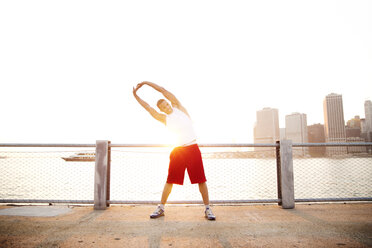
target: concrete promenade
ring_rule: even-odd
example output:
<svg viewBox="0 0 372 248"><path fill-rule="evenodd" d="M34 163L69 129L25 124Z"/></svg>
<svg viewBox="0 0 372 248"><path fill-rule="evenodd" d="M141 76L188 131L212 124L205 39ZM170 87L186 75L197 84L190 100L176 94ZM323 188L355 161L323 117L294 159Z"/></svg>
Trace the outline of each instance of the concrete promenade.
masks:
<svg viewBox="0 0 372 248"><path fill-rule="evenodd" d="M149 214L155 209L155 205L141 205L137 206L121 205L114 205L106 210L94 211L92 206L0 206L0 247L150 247L282 247L372 247L372 203L335 203L331 204L297 204L295 209L285 210L276 205L253 205L213 206L213 210L217 217L217 221L209 221L204 218L203 206L197 205L166 205L166 215L158 219L150 219Z"/></svg>

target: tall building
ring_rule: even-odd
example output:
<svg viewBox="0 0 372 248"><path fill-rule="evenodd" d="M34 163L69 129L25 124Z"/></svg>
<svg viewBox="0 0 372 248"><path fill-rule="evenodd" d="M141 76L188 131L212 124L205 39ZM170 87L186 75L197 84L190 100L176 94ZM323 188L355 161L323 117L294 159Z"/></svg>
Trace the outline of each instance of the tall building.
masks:
<svg viewBox="0 0 372 248"><path fill-rule="evenodd" d="M325 143L324 125L320 124L314 124L309 126L308 127L308 142L311 143ZM326 153L325 151L326 151L325 147L321 147L323 146L319 147L309 147L309 152L310 156L317 157L324 157Z"/></svg>
<svg viewBox="0 0 372 248"><path fill-rule="evenodd" d="M367 131L366 121L365 118L362 118L360 122L361 126L361 131L362 133L366 133Z"/></svg>
<svg viewBox="0 0 372 248"><path fill-rule="evenodd" d="M280 139L279 122L279 118L278 109L268 108L263 109L256 112L256 121L254 129L254 143L274 143ZM270 155L276 149L260 148L255 147L255 151L267 151Z"/></svg>
<svg viewBox="0 0 372 248"><path fill-rule="evenodd" d="M361 122L360 116L355 116L355 117L347 121L346 130L345 128L346 134L346 141L350 143L356 143L365 142L365 138L362 137L361 130L361 126L362 120ZM367 150L366 147L360 146L349 146L351 147L347 147L347 152L350 153L366 153Z"/></svg>
<svg viewBox="0 0 372 248"><path fill-rule="evenodd" d="M358 116L356 116L353 118L347 121L347 126L351 128L361 128L361 121L360 116L356 115Z"/></svg>
<svg viewBox="0 0 372 248"><path fill-rule="evenodd" d="M323 103L324 114L325 132L326 143L341 143L346 142L345 124L344 117L343 106L342 95L332 93L326 96ZM346 147L339 146L341 147L327 147L326 152L328 156L337 155L341 155L346 154Z"/></svg>
<svg viewBox="0 0 372 248"><path fill-rule="evenodd" d="M366 100L364 104L365 112L365 123L366 139L367 142L372 142L372 103L370 100Z"/></svg>
<svg viewBox="0 0 372 248"><path fill-rule="evenodd" d="M285 135L286 139L290 140L294 143L307 143L308 141L307 124L307 118L306 114L294 113L290 115L286 115L285 120ZM294 147L293 150L293 155L303 156L307 154L308 152L308 148L306 147Z"/></svg>
<svg viewBox="0 0 372 248"><path fill-rule="evenodd" d="M346 130L345 128L346 134L346 138L360 138L361 136L361 121L360 116L355 116L355 117L347 121Z"/></svg>
<svg viewBox="0 0 372 248"><path fill-rule="evenodd" d="M347 126L345 129L346 137L347 138L361 138L361 129L359 128L352 128ZM364 142L364 139L363 140Z"/></svg>

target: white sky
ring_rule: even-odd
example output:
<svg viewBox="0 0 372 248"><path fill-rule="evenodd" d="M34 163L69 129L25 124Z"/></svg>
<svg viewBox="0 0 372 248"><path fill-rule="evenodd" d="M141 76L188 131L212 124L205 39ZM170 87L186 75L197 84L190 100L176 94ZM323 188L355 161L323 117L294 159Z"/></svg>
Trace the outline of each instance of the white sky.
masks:
<svg viewBox="0 0 372 248"><path fill-rule="evenodd" d="M242 142L253 143L253 128L257 111L265 107L279 108L280 127L285 127L284 116L298 111L307 114L308 124L324 123L322 102L325 96L333 92L343 95L345 121L356 115L364 116L364 101L372 98L372 1L215 1L142 1L49 1L0 1L0 8L0 142L94 143L98 139L107 139L115 143L163 143L169 141L169 135L161 123L154 120L132 97L132 87L144 80L155 82L174 93L188 110L194 121L200 143ZM148 88L142 88L138 94L154 106L159 95Z"/></svg>

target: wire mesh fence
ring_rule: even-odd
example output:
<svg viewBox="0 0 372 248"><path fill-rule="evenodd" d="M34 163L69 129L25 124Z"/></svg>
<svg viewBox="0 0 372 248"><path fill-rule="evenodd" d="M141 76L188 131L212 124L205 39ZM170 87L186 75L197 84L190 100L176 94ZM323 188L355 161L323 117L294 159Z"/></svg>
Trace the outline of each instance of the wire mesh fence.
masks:
<svg viewBox="0 0 372 248"><path fill-rule="evenodd" d="M201 148L205 172L211 201L238 201L264 199L268 200L277 198L276 165L276 161L274 157L264 159L248 157L250 153L249 149L215 148ZM153 148L132 149L128 148L117 149L116 148L111 151L111 183L110 199L113 201L159 201L164 185L166 181L169 161L170 148L158 148L156 152ZM186 172L183 186L174 185L171 193L168 199L170 202L195 201L202 201L197 184L192 185Z"/></svg>
<svg viewBox="0 0 372 248"><path fill-rule="evenodd" d="M372 157L354 157L332 158L322 157L324 158L294 158L293 163L295 199L343 198L372 198Z"/></svg>
<svg viewBox="0 0 372 248"><path fill-rule="evenodd" d="M94 158L88 159L74 158L78 155L88 158L89 154L94 154L94 150L49 151L41 150L34 151L27 149L20 150L18 149L14 150L0 151L0 199L5 200L17 200L24 199L32 201L39 201L52 199L54 202L67 200L74 201L92 201L94 197L93 191L94 179Z"/></svg>
<svg viewBox="0 0 372 248"><path fill-rule="evenodd" d="M10 202L14 201L25 202L60 202L94 203L95 148L25 148L0 148L0 202ZM275 147L216 147L200 146L202 154L209 192L210 200L217 202L274 202L278 201L277 176L277 160L275 156ZM372 199L372 156L364 150L352 148L347 151L354 151L337 157L311 156L311 153L300 156L293 154L294 190L296 200L330 198L337 198L341 199L350 198L365 198ZM110 202L159 202L167 176L171 147L121 147L111 147ZM186 172L183 186L175 185L168 200L172 202L200 202L202 199L197 185L192 185Z"/></svg>

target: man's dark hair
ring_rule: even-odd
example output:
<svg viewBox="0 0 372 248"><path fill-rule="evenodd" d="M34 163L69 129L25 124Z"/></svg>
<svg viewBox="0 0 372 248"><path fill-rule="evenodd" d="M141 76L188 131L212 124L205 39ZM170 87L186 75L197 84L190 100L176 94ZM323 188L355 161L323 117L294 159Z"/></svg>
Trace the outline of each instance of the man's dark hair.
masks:
<svg viewBox="0 0 372 248"><path fill-rule="evenodd" d="M161 99L159 100L158 100L157 104L158 108L160 108L159 105L163 102L167 100Z"/></svg>

